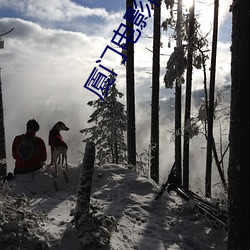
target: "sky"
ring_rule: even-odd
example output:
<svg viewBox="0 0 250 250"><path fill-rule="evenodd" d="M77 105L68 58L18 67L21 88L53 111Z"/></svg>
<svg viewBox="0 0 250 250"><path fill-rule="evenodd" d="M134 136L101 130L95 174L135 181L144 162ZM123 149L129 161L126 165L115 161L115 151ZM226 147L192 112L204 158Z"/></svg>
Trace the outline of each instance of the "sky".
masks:
<svg viewBox="0 0 250 250"><path fill-rule="evenodd" d="M57 121L62 120L71 128L69 132L64 132L63 136L70 146L72 164L77 161L77 157L83 150L82 142L83 136L78 132L86 126L89 115L94 111L87 106L87 101L96 99L97 95L83 87L106 46L111 45L111 40L114 35L113 30L117 30L120 24L125 21L123 17L125 13L125 1L95 0L72 1L68 0L47 0L43 1L29 0L0 0L0 33L4 33L13 28L12 32L3 37L5 44L4 49L0 50L0 62L2 82L8 169L13 169L13 161L10 150L14 135L25 132L25 124L31 118L37 119L41 126L38 135L42 137L47 144L48 131ZM148 50L152 49L152 25L153 17L147 20L147 25L135 46L135 61L136 103L143 102L150 103L151 91L152 53ZM218 87L230 84L230 61L231 13L229 13L230 0L224 0L220 5L218 54L216 75ZM213 0L205 2L197 1L196 6L196 13L202 26L203 34L208 34L208 38L211 44L211 35L213 20ZM165 89L163 81L166 70L166 63L174 45L174 40L171 48L167 47L168 38L166 33L162 32L161 40L163 45L161 49L160 92L160 98L164 100L174 95L174 90ZM118 90L125 94L125 67L120 64L121 56L110 52L105 55L104 65L109 68L114 68L118 75L116 82ZM203 89L203 72L195 72L193 76L194 80L193 90ZM141 134L141 127L146 121L142 111L136 106L137 133ZM162 4L162 22L168 14L164 4ZM145 0L141 2L145 5L150 3ZM169 142L169 136L163 140ZM174 154L171 152L171 162ZM125 98L121 101L125 103ZM145 146L149 143L145 141Z"/></svg>

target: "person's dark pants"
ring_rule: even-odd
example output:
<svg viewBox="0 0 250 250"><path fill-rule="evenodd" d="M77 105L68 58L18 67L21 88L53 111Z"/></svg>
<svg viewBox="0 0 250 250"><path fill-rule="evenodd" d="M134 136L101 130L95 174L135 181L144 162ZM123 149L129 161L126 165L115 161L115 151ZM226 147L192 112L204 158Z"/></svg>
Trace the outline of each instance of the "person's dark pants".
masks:
<svg viewBox="0 0 250 250"><path fill-rule="evenodd" d="M43 165L39 166L37 166L32 168L26 169L21 169L21 170L15 167L14 171L14 175L19 174L24 174L37 171L37 170L41 169Z"/></svg>

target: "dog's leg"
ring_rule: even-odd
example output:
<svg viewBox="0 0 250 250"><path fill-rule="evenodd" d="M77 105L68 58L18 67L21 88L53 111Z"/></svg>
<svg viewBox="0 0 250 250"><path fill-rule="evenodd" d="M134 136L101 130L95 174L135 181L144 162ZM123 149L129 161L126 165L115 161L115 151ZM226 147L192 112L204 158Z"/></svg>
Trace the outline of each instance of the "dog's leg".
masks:
<svg viewBox="0 0 250 250"><path fill-rule="evenodd" d="M57 162L59 155L58 151L56 150L54 150L53 155L53 160L55 171L55 176L57 176L57 171L58 173L57 169L58 171L57 166Z"/></svg>
<svg viewBox="0 0 250 250"><path fill-rule="evenodd" d="M54 168L55 166L55 175L57 178L57 171L58 173L57 168L57 164L55 164Z"/></svg>
<svg viewBox="0 0 250 250"><path fill-rule="evenodd" d="M65 160L66 170L63 169L62 171L64 179L66 183L69 183L69 178L67 173L68 169L67 160L67 149L64 149L62 152L62 159L64 159Z"/></svg>
<svg viewBox="0 0 250 250"><path fill-rule="evenodd" d="M70 170L68 169L67 158L67 152L65 152L64 155L65 160L66 170L66 171Z"/></svg>
<svg viewBox="0 0 250 250"><path fill-rule="evenodd" d="M61 162L61 155L59 154L57 162L57 164L60 164Z"/></svg>
<svg viewBox="0 0 250 250"><path fill-rule="evenodd" d="M61 154L62 163L62 167L63 166L65 159L65 155L63 151Z"/></svg>
<svg viewBox="0 0 250 250"><path fill-rule="evenodd" d="M51 159L50 166L54 164L53 158L54 150L52 146L50 148L51 155Z"/></svg>

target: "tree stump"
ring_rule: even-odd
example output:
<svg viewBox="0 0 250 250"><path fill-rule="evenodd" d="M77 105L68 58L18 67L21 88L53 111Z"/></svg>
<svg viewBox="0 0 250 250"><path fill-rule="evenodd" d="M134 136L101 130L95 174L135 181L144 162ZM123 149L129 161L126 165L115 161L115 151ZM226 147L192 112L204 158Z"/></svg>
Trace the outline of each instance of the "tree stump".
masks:
<svg viewBox="0 0 250 250"><path fill-rule="evenodd" d="M82 223L85 223L89 216L90 196L91 195L92 179L94 170L95 148L95 144L92 142L87 142L85 149L85 153L81 170L80 169L80 174L78 187L77 192L77 201L74 215L74 219L76 228L80 227Z"/></svg>
<svg viewBox="0 0 250 250"><path fill-rule="evenodd" d="M87 142L82 167L80 172L79 183L77 191L77 200L76 207L74 213L74 219L76 231L76 234L80 240L81 245L83 249L98 249L103 246L109 243L111 235L112 230L116 227L116 221L114 217L105 215L99 212L98 208L90 207L90 198L91 194L92 180L94 169L95 149L95 145L91 142Z"/></svg>

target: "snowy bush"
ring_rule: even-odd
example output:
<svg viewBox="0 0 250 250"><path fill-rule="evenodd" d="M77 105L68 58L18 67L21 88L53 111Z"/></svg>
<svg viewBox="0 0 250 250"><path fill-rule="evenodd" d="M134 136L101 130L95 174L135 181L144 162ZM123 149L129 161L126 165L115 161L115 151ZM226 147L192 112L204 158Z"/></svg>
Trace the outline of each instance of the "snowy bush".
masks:
<svg viewBox="0 0 250 250"><path fill-rule="evenodd" d="M41 249L51 249L48 242L49 236L43 228L43 226L48 219L45 213L31 211L29 208L29 200L24 194L13 196L11 194L12 187L8 185L8 182L1 182L0 185L0 249L8 250L15 249L21 250L34 249L38 250Z"/></svg>

